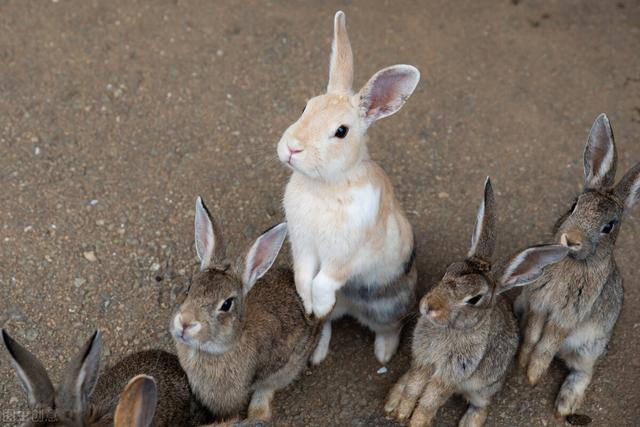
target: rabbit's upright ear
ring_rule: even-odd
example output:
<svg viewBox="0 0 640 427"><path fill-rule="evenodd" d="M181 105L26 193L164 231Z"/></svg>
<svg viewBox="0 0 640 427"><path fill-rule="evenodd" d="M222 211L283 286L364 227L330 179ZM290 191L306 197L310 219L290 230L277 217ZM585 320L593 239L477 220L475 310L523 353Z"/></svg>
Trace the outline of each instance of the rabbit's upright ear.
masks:
<svg viewBox="0 0 640 427"><path fill-rule="evenodd" d="M346 18L344 12L339 11L335 14L334 21L334 33L330 63L330 70L329 81L327 89L327 93L351 93L354 73L353 56L351 47L346 28Z"/></svg>
<svg viewBox="0 0 640 427"><path fill-rule="evenodd" d="M485 182L483 199L481 203L478 211L470 248L468 255L469 258L478 257L486 261L490 261L493 255L496 241L496 211L495 202L491 182L488 176Z"/></svg>
<svg viewBox="0 0 640 427"><path fill-rule="evenodd" d="M628 171L616 186L614 190L615 194L622 200L623 200L627 208L632 208L640 199L640 163L638 163Z"/></svg>
<svg viewBox="0 0 640 427"><path fill-rule="evenodd" d="M89 398L94 390L99 373L101 345L102 341L100 331L96 330L73 360L70 361L66 369L60 389L57 398L56 403L59 408L78 414L84 413L88 407Z"/></svg>
<svg viewBox="0 0 640 427"><path fill-rule="evenodd" d="M613 133L608 117L604 114L600 114L596 119L592 126L584 152L584 163L585 187L595 189L611 187L613 185L616 172L617 160L617 155Z"/></svg>
<svg viewBox="0 0 640 427"><path fill-rule="evenodd" d="M285 222L272 227L265 232L253 243L246 256L244 263L243 281L244 293L248 293L258 279L262 277L269 269L275 260L281 248L287 233L287 223Z"/></svg>
<svg viewBox="0 0 640 427"><path fill-rule="evenodd" d="M120 397L115 413L114 420L114 427L147 427L151 425L155 412L157 404L157 390L154 378L146 375L138 375L129 381Z"/></svg>
<svg viewBox="0 0 640 427"><path fill-rule="evenodd" d="M381 70L376 73L359 92L359 98L360 114L369 124L377 120L393 114L401 108L415 89L420 78L420 73L417 68L410 65L396 65Z"/></svg>
<svg viewBox="0 0 640 427"><path fill-rule="evenodd" d="M32 409L37 409L54 408L55 395L54 388L49 378L45 369L39 360L32 354L17 342L3 329L2 332L2 341L10 356L12 365L21 383L23 388L27 394L29 407Z"/></svg>
<svg viewBox="0 0 640 427"><path fill-rule="evenodd" d="M497 295L514 287L522 286L532 282L540 277L543 273L545 268L550 265L558 262L564 258L568 253L568 248L564 246L552 244L554 245L544 245L529 248L519 253L510 259L504 268L504 271L498 275L498 282L496 291Z"/></svg>
<svg viewBox="0 0 640 427"><path fill-rule="evenodd" d="M201 197L198 197L196 202L195 219L195 237L196 251L201 264L200 269L204 270L214 263L223 261L225 257L225 246L223 241L221 232Z"/></svg>

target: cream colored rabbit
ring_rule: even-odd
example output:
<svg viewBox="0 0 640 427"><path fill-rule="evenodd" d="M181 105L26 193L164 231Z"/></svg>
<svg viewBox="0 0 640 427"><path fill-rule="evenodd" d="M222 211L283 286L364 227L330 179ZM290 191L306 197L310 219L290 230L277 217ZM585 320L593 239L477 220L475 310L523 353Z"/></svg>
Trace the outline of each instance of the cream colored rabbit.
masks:
<svg viewBox="0 0 640 427"><path fill-rule="evenodd" d="M285 131L278 145L278 157L294 171L283 196L293 255L296 287L307 311L321 318L331 315L324 325L322 339L313 357L314 364L322 361L327 353L331 335L331 320L348 313L376 332L375 353L380 362L386 363L396 351L403 320L415 305L416 270L414 264L414 241L412 229L395 196L391 183L382 169L368 157L366 131L373 122L398 111L416 87L420 74L414 66L396 65L378 71L359 92L353 93L353 57L346 29L344 12L335 14L333 47L327 93L310 99L301 117Z"/></svg>

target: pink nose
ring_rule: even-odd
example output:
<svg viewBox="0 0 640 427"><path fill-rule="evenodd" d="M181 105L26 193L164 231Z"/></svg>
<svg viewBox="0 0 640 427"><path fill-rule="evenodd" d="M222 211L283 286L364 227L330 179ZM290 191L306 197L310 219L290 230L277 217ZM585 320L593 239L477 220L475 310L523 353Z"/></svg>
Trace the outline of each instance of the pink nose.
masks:
<svg viewBox="0 0 640 427"><path fill-rule="evenodd" d="M293 154L299 153L303 151L302 149L292 149L291 147L287 147L289 151L290 155L295 155Z"/></svg>

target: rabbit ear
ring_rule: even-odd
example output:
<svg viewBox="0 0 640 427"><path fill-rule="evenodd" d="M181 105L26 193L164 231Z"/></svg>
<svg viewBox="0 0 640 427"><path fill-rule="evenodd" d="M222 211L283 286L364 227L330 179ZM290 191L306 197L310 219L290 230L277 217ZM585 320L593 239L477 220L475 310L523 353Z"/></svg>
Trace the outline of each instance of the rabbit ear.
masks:
<svg viewBox="0 0 640 427"><path fill-rule="evenodd" d="M361 114L369 123L393 114L401 108L415 89L420 78L420 73L417 68L410 65L396 65L381 70L376 73L359 92Z"/></svg>
<svg viewBox="0 0 640 427"><path fill-rule="evenodd" d="M115 410L114 423L114 427L148 427L152 423L157 404L157 390L156 383L153 377L145 375L137 375L129 381L120 397L119 402Z"/></svg>
<svg viewBox="0 0 640 427"><path fill-rule="evenodd" d="M225 257L225 248L221 233L217 225L214 221L208 209L204 203L201 197L198 197L196 202L195 221L195 237L196 251L201 264L200 269L204 270L209 267L212 263L222 261Z"/></svg>
<svg viewBox="0 0 640 427"><path fill-rule="evenodd" d="M102 342L100 331L96 330L77 355L67 366L63 382L58 393L57 406L63 409L77 414L85 412L88 406L89 398L93 391L98 378L100 361L101 344Z"/></svg>
<svg viewBox="0 0 640 427"><path fill-rule="evenodd" d="M521 286L528 284L540 277L547 266L558 262L564 258L568 253L569 249L561 245L543 245L529 248L519 253L508 262L502 274L499 278L496 293L501 293L514 287Z"/></svg>
<svg viewBox="0 0 640 427"><path fill-rule="evenodd" d="M1 334L3 343L11 358L11 363L27 395L30 409L44 408L54 408L55 392L52 384L45 369L41 363L36 357L17 342L3 329Z"/></svg>
<svg viewBox="0 0 640 427"><path fill-rule="evenodd" d="M480 257L487 261L491 259L494 251L496 239L496 221L495 202L491 182L488 176L485 181L484 192L484 196L479 208L472 238L471 243L471 247L468 254L468 258L475 257Z"/></svg>
<svg viewBox="0 0 640 427"><path fill-rule="evenodd" d="M617 161L617 155L613 133L608 117L604 114L600 114L596 119L591 129L584 152L584 163L585 185L588 188L604 188L612 186L615 178Z"/></svg>
<svg viewBox="0 0 640 427"><path fill-rule="evenodd" d="M346 18L344 12L339 11L335 14L334 21L334 34L330 64L330 72L327 92L332 93L351 93L353 81L354 68L352 51L346 28Z"/></svg>
<svg viewBox="0 0 640 427"><path fill-rule="evenodd" d="M617 196L624 201L626 208L632 208L640 199L640 163L638 163L628 171L616 186L614 191Z"/></svg>
<svg viewBox="0 0 640 427"><path fill-rule="evenodd" d="M281 248L287 233L287 223L285 222L272 227L262 234L254 243L246 256L243 275L244 293L248 293L257 280L267 272L275 260Z"/></svg>

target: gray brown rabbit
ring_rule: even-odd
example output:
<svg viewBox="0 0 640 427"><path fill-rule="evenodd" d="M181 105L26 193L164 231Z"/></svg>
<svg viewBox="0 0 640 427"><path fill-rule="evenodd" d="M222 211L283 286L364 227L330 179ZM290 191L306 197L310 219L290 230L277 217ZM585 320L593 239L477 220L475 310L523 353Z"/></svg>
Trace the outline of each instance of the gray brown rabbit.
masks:
<svg viewBox="0 0 640 427"><path fill-rule="evenodd" d="M114 422L114 414L122 393L132 377L142 373L152 375L157 383L156 395L158 407L152 420L155 426L179 426L197 425L210 421L208 414L192 397L186 375L182 369L176 356L161 350L152 350L135 353L124 358L99 376L101 341L101 333L96 331L66 368L63 374L61 384L55 389L44 367L37 358L2 330L2 340L10 356L11 362L27 394L29 406L34 416L23 425L28 426L56 425L61 426L112 426Z"/></svg>
<svg viewBox="0 0 640 427"><path fill-rule="evenodd" d="M491 259L494 251L496 214L493 193L490 181L486 179L484 197L479 209L469 252L465 260L449 265L442 280L420 301L420 316L413 335L411 367L392 389L385 406L385 412L402 422L409 420L411 426L427 426L431 424L438 409L453 394L461 394L469 403L468 409L460 421L460 426L482 426L486 419L490 400L501 388L512 360L516 353L519 341L517 323L508 300L500 294L511 288L528 284L541 275L546 267L567 255L568 249L560 245L548 245L528 248L508 260L502 268L492 270Z"/></svg>
<svg viewBox="0 0 640 427"><path fill-rule="evenodd" d="M623 282L613 255L613 250L625 211L634 206L640 197L640 163L627 172L618 184L614 185L617 157L613 134L608 118L602 113L594 122L584 152L585 187L569 209L557 222L554 231L556 240L569 248L569 256L561 262L550 268L518 297L515 304L516 312L524 318L524 335L519 356L519 365L525 370L530 383L537 384L556 355L571 369L556 399L555 408L557 417L574 413L579 407L592 377L594 365L605 350L622 307L623 299Z"/></svg>
<svg viewBox="0 0 640 427"><path fill-rule="evenodd" d="M187 374L194 393L215 415L223 417L236 416L245 409L249 399L248 420L268 421L271 417L271 403L275 392L289 385L302 371L318 341L320 329L319 322L308 317L297 294L292 273L288 270L271 271L254 287L257 281L270 269L286 237L287 227L285 222L268 230L253 243L246 256L233 263L225 254L225 247L220 230L202 201L199 197L196 204L195 231L196 251L201 262L200 270L194 277L186 299L173 316L170 327L181 363Z"/></svg>

